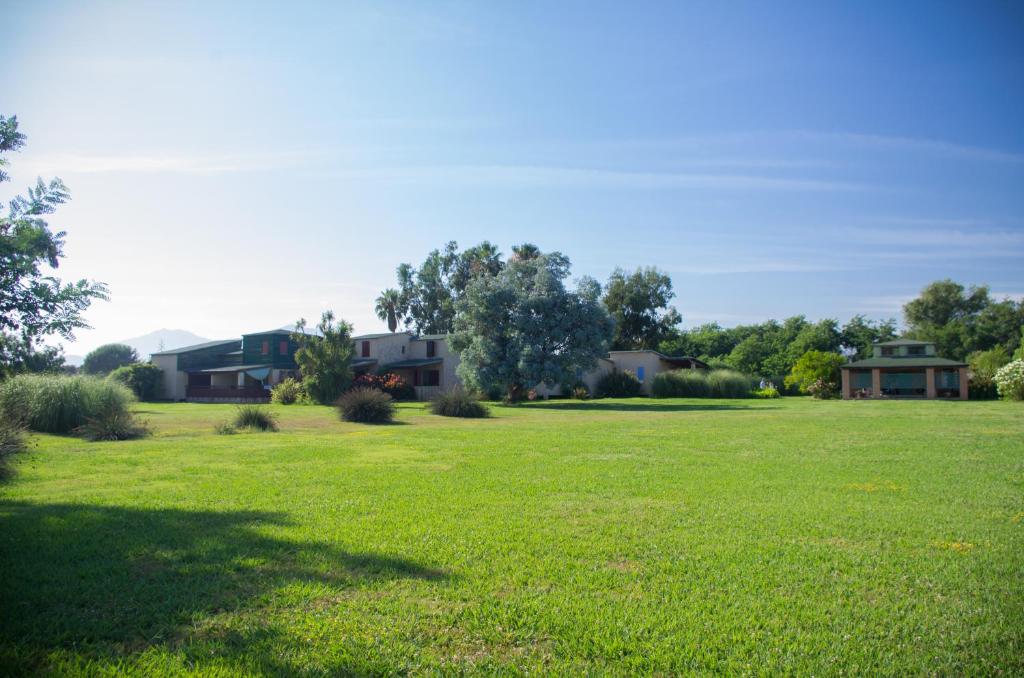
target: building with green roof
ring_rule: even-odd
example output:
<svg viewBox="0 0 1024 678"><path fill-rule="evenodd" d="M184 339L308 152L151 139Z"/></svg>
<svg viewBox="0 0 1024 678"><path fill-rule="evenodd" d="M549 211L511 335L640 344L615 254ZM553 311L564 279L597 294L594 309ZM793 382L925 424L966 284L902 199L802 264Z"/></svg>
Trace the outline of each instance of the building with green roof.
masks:
<svg viewBox="0 0 1024 678"><path fill-rule="evenodd" d="M842 366L842 397L846 399L869 398L885 398L968 399L967 364L936 356L935 343L906 339L875 343L871 357Z"/></svg>

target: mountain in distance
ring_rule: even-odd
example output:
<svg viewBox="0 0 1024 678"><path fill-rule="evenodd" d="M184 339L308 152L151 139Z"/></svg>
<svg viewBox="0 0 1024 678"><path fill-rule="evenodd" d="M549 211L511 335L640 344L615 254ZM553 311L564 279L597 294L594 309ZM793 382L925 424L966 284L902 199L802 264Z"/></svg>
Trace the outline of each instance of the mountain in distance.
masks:
<svg viewBox="0 0 1024 678"><path fill-rule="evenodd" d="M211 340L199 336L186 330L174 329L160 329L141 336L116 342L128 345L135 349L140 360L146 361L152 353L164 350L169 350L206 342Z"/></svg>

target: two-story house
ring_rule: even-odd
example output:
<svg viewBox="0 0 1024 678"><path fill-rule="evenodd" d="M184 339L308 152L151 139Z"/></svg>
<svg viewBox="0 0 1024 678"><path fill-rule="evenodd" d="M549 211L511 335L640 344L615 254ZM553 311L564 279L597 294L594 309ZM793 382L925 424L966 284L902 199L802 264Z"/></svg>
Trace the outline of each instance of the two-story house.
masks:
<svg viewBox="0 0 1024 678"><path fill-rule="evenodd" d="M860 398L945 398L966 400L968 396L967 364L937 357L934 343L903 339L874 344L871 357L842 366L842 395L843 399Z"/></svg>

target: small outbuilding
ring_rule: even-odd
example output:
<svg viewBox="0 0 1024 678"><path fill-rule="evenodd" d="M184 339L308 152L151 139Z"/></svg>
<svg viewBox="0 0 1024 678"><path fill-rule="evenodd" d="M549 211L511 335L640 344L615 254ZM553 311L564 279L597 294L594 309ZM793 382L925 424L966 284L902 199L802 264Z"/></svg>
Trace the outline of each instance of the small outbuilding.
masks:
<svg viewBox="0 0 1024 678"><path fill-rule="evenodd" d="M966 364L936 356L935 343L904 339L874 344L872 357L842 366L842 395L843 399L874 398L968 399L968 377Z"/></svg>

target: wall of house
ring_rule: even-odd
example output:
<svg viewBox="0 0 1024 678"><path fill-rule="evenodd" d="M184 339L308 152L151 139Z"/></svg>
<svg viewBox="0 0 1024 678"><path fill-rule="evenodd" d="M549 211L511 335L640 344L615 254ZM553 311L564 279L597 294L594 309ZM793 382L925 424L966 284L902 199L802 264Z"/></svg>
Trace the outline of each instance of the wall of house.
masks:
<svg viewBox="0 0 1024 678"><path fill-rule="evenodd" d="M362 353L362 341L368 341L370 345L370 353L368 357L377 360L377 369L387 364L410 358L409 352L410 335L404 332L382 336L378 336L368 339L355 338L354 344L355 348L354 358L359 359L364 357Z"/></svg>
<svg viewBox="0 0 1024 678"><path fill-rule="evenodd" d="M409 359L427 359L427 341L435 341L435 357L443 359L439 368L441 372L440 377L440 387L442 391L463 385L457 375L456 370L460 360L459 355L451 351L447 338L438 338L430 339L419 338L409 341Z"/></svg>
<svg viewBox="0 0 1024 678"><path fill-rule="evenodd" d="M288 334L282 333L253 334L243 335L242 344L243 355L241 364L248 365L269 365L282 369L294 369L298 368L293 357L299 345ZM282 341L286 343L286 353L282 354L280 349ZM268 343L268 353L263 353L263 342Z"/></svg>
<svg viewBox="0 0 1024 678"><path fill-rule="evenodd" d="M151 358L152 362L162 370L163 375L162 390L162 397L174 401L182 400L186 397L187 377L186 373L178 370L178 354L156 355Z"/></svg>
<svg viewBox="0 0 1024 678"><path fill-rule="evenodd" d="M630 373L640 378L640 368L643 368L643 377L641 381L641 389L644 394L650 395L653 379L658 373L672 369L671 365L663 361L657 352L651 351L611 351L608 356L614 364L615 369Z"/></svg>

